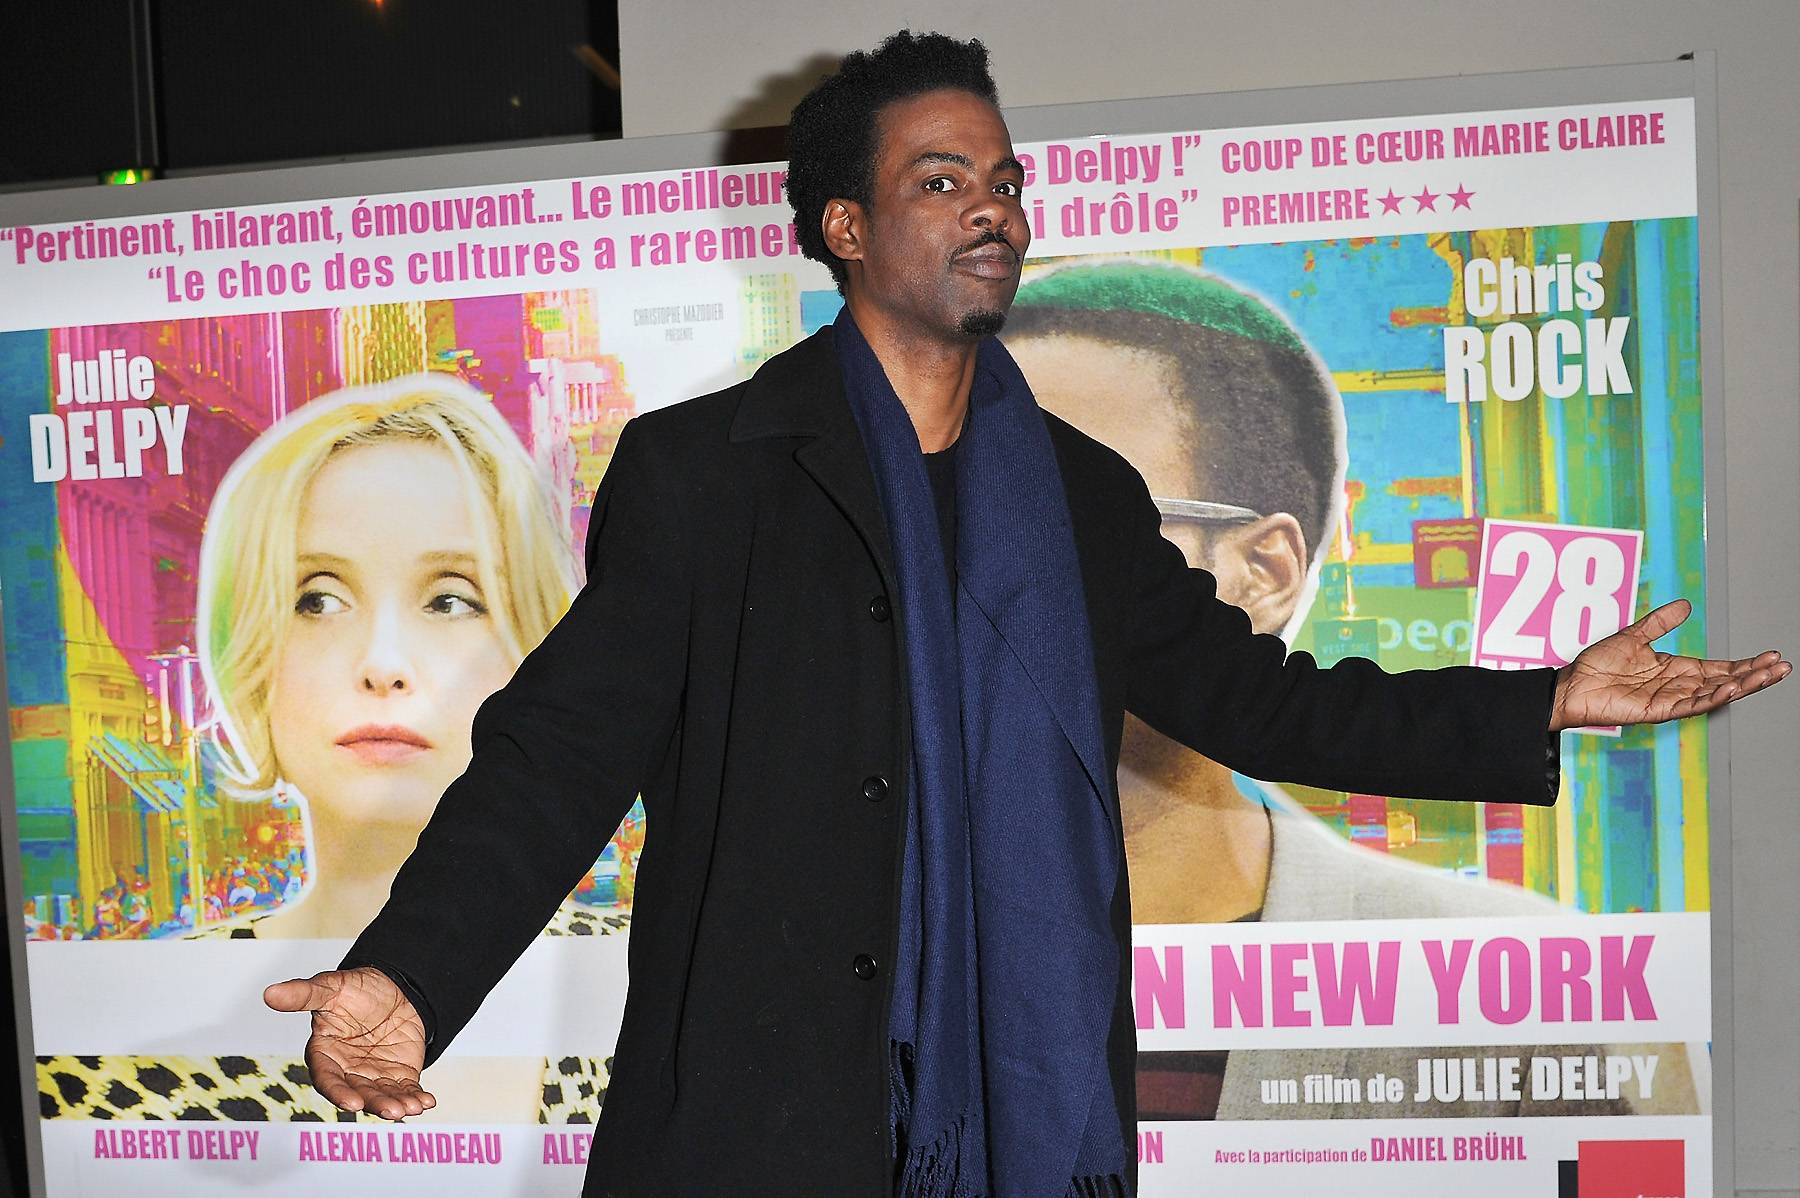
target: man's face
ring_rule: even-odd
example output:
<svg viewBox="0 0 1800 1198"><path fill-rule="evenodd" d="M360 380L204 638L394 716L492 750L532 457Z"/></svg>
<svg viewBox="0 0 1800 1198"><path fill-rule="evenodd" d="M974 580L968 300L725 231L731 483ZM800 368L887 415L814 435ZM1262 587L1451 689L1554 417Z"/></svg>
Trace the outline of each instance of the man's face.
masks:
<svg viewBox="0 0 1800 1198"><path fill-rule="evenodd" d="M967 338L996 332L1016 291L1031 233L1021 205L1023 174L999 111L984 99L966 91L950 89L925 93L890 103L879 115L871 203L827 206L827 241L849 261L848 291L852 299L893 318L897 324L943 339ZM833 241L833 219L850 242Z"/></svg>

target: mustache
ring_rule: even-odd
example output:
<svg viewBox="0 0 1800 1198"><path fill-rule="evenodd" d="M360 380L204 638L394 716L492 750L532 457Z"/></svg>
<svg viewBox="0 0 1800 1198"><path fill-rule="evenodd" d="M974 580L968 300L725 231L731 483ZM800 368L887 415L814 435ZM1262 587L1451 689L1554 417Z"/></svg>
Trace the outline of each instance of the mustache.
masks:
<svg viewBox="0 0 1800 1198"><path fill-rule="evenodd" d="M1015 259L1019 257L1018 249L998 230L990 229L972 242L957 249L951 256L952 261L991 244L1003 245L1014 254Z"/></svg>

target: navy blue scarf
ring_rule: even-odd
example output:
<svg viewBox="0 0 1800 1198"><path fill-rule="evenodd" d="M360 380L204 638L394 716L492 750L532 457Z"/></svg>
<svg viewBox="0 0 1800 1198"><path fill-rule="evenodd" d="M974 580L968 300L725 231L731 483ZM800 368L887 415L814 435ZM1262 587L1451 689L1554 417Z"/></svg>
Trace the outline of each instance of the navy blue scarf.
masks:
<svg viewBox="0 0 1800 1198"><path fill-rule="evenodd" d="M846 307L833 333L846 388L872 467L895 554L913 745L891 1028L891 1113L899 1198L1031 1198L1125 1195L1126 1147L1118 1121L1106 1052L1120 964L1108 915L1119 875L1091 638L1066 496L1044 418L1010 355L991 337L980 342L969 415L956 452L956 595L950 595L933 498L914 426Z"/></svg>

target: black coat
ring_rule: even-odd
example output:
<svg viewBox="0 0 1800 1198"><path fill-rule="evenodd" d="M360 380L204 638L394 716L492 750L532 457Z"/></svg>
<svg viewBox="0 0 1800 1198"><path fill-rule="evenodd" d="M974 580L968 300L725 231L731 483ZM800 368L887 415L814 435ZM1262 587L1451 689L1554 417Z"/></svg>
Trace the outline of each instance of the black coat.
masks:
<svg viewBox="0 0 1800 1198"><path fill-rule="evenodd" d="M636 418L624 431L592 512L586 585L567 615L475 717L472 765L447 791L383 908L346 960L383 962L408 974L435 1014L434 1060L551 915L641 791L648 816L630 936L630 987L585 1192L610 1195L886 1195L890 1188L886 1022L895 938L908 729L890 541L827 330L768 362L746 384ZM1458 669L1391 675L1356 660L1325 670L1250 626L1160 534L1160 517L1138 473L1118 454L1046 414L1069 500L1093 636L1109 767L1115 772L1124 711L1245 775L1349 791L1464 800L1544 802L1549 673ZM1134 1027L1129 988L1130 899L1121 884L1111 914L1121 949L1109 1056L1122 1138L1134 1133Z"/></svg>

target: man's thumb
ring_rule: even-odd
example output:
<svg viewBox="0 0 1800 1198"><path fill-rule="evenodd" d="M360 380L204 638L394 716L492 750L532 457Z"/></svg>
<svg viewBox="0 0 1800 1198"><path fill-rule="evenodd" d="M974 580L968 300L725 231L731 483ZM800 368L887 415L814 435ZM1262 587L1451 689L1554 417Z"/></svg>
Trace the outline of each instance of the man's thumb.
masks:
<svg viewBox="0 0 1800 1198"><path fill-rule="evenodd" d="M1681 625L1691 613L1691 605L1687 600L1679 598L1658 606L1631 626L1638 629L1645 643L1653 642Z"/></svg>
<svg viewBox="0 0 1800 1198"><path fill-rule="evenodd" d="M335 992L333 988L322 985L312 979L291 979L269 985L263 992L263 999L266 1005L277 1011L288 1012L298 1012L318 1010L327 1004Z"/></svg>

